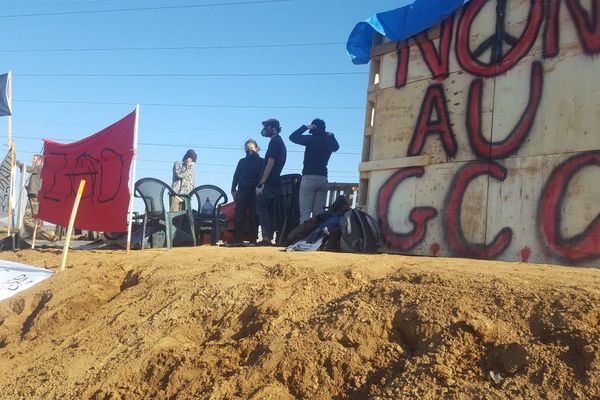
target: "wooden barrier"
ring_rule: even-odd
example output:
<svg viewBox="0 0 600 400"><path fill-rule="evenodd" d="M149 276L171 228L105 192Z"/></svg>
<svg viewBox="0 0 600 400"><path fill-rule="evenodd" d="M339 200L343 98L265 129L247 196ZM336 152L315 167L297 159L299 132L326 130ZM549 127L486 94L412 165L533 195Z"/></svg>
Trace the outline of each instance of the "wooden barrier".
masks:
<svg viewBox="0 0 600 400"><path fill-rule="evenodd" d="M576 0L546 2L541 0L474 0L440 25L401 43L386 43L372 52L371 79L369 86L361 176L361 201L369 213L378 217L388 251L410 254L454 256L504 260L600 266L600 141L600 58L600 13L587 2Z"/></svg>

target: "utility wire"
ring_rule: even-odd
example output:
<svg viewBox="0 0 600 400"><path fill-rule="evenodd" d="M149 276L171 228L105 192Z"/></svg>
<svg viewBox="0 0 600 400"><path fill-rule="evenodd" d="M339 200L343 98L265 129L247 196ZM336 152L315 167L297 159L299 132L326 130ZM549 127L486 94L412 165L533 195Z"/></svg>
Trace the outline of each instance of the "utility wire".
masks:
<svg viewBox="0 0 600 400"><path fill-rule="evenodd" d="M200 169L198 172L204 174L215 174L232 176L234 172L222 171L216 171ZM156 168L146 168L142 166L137 168L142 170L149 171L164 172L164 169ZM287 173L294 174L299 172L296 170L288 169L284 168L283 173ZM350 178L349 176L343 177L336 175L329 175L330 178L335 177L341 178L345 180ZM342 173L345 174L353 174L358 175L358 172L354 173ZM333 181L328 183L334 183ZM334 172L333 170L329 172Z"/></svg>
<svg viewBox="0 0 600 400"><path fill-rule="evenodd" d="M212 146L191 144L179 145L175 144L153 143L149 143L139 142L138 144L141 146L158 147L162 147L181 148L186 146L194 148L198 148L212 150L230 150L241 151L240 147L229 146ZM349 155L360 155L361 153L337 152L334 154ZM296 153L304 153L304 150L287 150L287 152Z"/></svg>
<svg viewBox="0 0 600 400"><path fill-rule="evenodd" d="M54 16L63 15L101 14L106 13L133 12L146 11L154 11L174 9L184 9L203 8L229 6L252 5L276 3L289 2L294 0L252 0L250 1L242 1L226 3L191 4L187 5L160 6L148 7L127 8L96 10L65 11L61 12L32 13L26 14L0 15L0 19L27 17Z"/></svg>
<svg viewBox="0 0 600 400"><path fill-rule="evenodd" d="M73 2L55 3L43 4L23 6L9 7L4 7L0 8L0 11L19 9L44 8L53 7L58 7L68 5L72 6L75 5L77 6L86 4L109 3L114 3L122 0L93 0L91 1L83 1Z"/></svg>
<svg viewBox="0 0 600 400"><path fill-rule="evenodd" d="M242 147L236 146L224 146L212 145L192 144L188 143L184 144L179 144L148 142L138 142L138 146L157 147L180 148L187 147L211 150L233 150L238 152L242 150ZM14 138L19 139L30 139L41 140L46 139L42 137L28 136L13 136ZM334 154L349 155L359 155L362 153L341 152L337 152ZM74 141L74 139L56 138L52 140L59 141L63 141L67 142ZM303 150L288 150L288 152L293 153L303 153ZM151 160L145 160L151 162L167 162L169 161Z"/></svg>
<svg viewBox="0 0 600 400"><path fill-rule="evenodd" d="M218 167L222 167L235 168L236 165L229 164L207 163L198 162L196 165L203 166ZM172 161L153 160L143 159L138 158L137 161L142 162L150 162L157 163L172 164ZM341 171L329 170L330 173L337 174L358 174L358 171ZM156 168L140 166L138 168L146 170L159 171L167 171L163 168ZM19 150L18 153L35 154L41 153L31 151ZM218 171L220 172L210 171L203 171L204 172L230 174L230 172L226 172ZM293 171L288 168L283 169L287 171Z"/></svg>
<svg viewBox="0 0 600 400"><path fill-rule="evenodd" d="M237 127L227 128L214 128L206 129L202 128L160 127L147 127L143 126L140 129L145 131L148 130L187 132L193 132L197 133L202 132L207 132L211 133L216 132L248 132L248 128ZM77 124L67 123L39 122L18 122L18 125L54 126L81 127L96 129L101 129L105 127L104 125ZM334 132L363 132L363 129L351 128L336 128ZM361 145L345 145L348 146L363 146ZM71 141L76 139L67 139ZM34 139L38 137L30 137Z"/></svg>
<svg viewBox="0 0 600 400"><path fill-rule="evenodd" d="M206 163L197 163L197 165L205 166L218 167L228 167L233 169L237 166L231 165L218 164ZM328 170L329 173L340 174L358 174L358 170L356 171L344 171ZM166 164L173 164L173 161L162 161L142 159L138 158L137 161L142 162L158 162ZM152 168L153 170L157 170L164 171L164 169L160 168ZM289 168L283 168L287 171L293 171Z"/></svg>
<svg viewBox="0 0 600 400"><path fill-rule="evenodd" d="M151 103L121 102L108 102L86 101L74 101L52 100L17 99L16 99L13 102L32 103L59 104L78 104L101 105L125 105L132 106L136 104L153 107L178 107L201 108L219 108L242 109L313 109L322 110L326 109L331 110L363 110L365 107L351 106L277 106L255 105L225 105L203 104Z"/></svg>
<svg viewBox="0 0 600 400"><path fill-rule="evenodd" d="M138 170L149 171L156 171L156 172L160 171L164 172L166 170L162 168L156 168L140 166L136 166ZM216 174L225 175L232 175L231 172L219 171L211 171L201 170L202 173ZM354 172L332 171L328 171L334 174L336 173L347 174L358 174L358 172ZM40 152L26 151L20 151L20 153L31 154L37 154ZM212 166L217 166L220 164L211 164L207 163L203 164L198 163L201 165ZM294 171L288 168L284 168L285 171L294 173ZM335 176L336 175L331 175L330 178ZM142 160L138 159L138 161L146 161ZM342 177L337 177L340 178ZM345 179L347 178L342 178Z"/></svg>
<svg viewBox="0 0 600 400"><path fill-rule="evenodd" d="M207 133L224 132L229 133L240 132L245 133L249 131L248 129L235 128L227 129L222 129L218 128L212 129L173 128L161 128L145 127L140 130L149 131L151 130L164 132L165 131L187 132L202 133ZM20 125L38 125L45 126L49 125L66 126L80 126L89 127L99 131L102 128L95 125L58 124L45 123L20 123ZM42 140L47 139L47 137L35 136L13 136L16 138L27 140ZM79 140L82 138L57 138L53 140L67 142ZM359 129L336 129L335 132L359 132ZM345 144L345 143L340 146L344 148L353 147L362 147L362 144ZM236 148L239 150L243 150L243 145L231 148ZM215 146L228 146L223 144L215 144ZM185 146L187 145L172 145L175 147ZM2 145L6 147L6 144Z"/></svg>
<svg viewBox="0 0 600 400"><path fill-rule="evenodd" d="M260 77L277 77L300 76L364 76L367 72L300 72L296 73L292 72L290 73L252 73L230 74L219 74L215 73L199 74L188 73L174 74L149 74L99 73L94 74L72 73L24 73L14 74L15 76L24 77L42 77L46 78L51 77L98 78L106 77L111 78L200 78L205 78Z"/></svg>
<svg viewBox="0 0 600 400"><path fill-rule="evenodd" d="M235 49L279 48L302 47L334 46L345 45L347 42L323 42L321 43L300 43L282 44L230 45L185 46L173 46L151 47L110 47L88 48L63 48L41 49L0 49L0 53L23 53L46 52L97 52L140 51L178 51L182 50L186 51L195 50Z"/></svg>

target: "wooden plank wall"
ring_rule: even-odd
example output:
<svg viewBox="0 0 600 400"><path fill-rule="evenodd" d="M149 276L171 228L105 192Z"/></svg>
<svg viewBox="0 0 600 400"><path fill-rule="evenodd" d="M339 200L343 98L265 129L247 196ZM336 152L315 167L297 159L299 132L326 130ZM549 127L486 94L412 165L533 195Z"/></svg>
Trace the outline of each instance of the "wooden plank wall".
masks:
<svg viewBox="0 0 600 400"><path fill-rule="evenodd" d="M600 0L472 0L467 6L442 24L403 43L383 45L373 52L361 173L361 202L380 222L387 250L408 254L469 257L516 261L600 266Z"/></svg>

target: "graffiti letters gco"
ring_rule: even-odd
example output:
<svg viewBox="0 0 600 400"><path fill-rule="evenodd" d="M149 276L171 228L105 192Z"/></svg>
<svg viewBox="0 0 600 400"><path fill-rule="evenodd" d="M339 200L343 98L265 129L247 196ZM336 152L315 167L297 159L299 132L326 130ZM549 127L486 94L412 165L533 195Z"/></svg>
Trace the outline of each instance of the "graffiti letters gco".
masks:
<svg viewBox="0 0 600 400"><path fill-rule="evenodd" d="M591 0L591 11L586 10L579 0L528 0L529 11L520 36L516 37L506 31L507 0L472 0L464 9L456 23L455 16L448 17L441 25L437 46L424 32L413 38L435 82L426 89L407 152L408 157L421 155L427 139L431 136L439 136L446 158L456 158L458 148L445 93L444 81L449 75L449 63L453 40L456 58L462 70L474 76L467 93L465 116L466 133L471 150L478 160L465 163L456 173L449 187L441 213L433 207L416 207L409 212L409 220L414 226L411 232L401 234L393 231L388 220L390 200L397 187L408 178L426 179L424 167L403 168L392 175L379 190L377 212L385 240L390 247L406 251L414 248L426 238L428 221L440 215L444 226L444 238L453 254L479 258L495 258L501 255L510 244L514 234L510 227L501 227L496 234L490 235L489 243L471 243L464 236L461 225L461 207L464 195L470 183L476 178L483 175L499 182L506 180L508 172L500 161L517 154L533 128L543 94L544 80L543 60L558 56L560 35L559 12L564 2L584 55L595 56L600 55L600 0ZM572 237L564 237L561 233L561 208L569 183L578 172L589 166L600 167L600 149L573 155L553 169L543 186L537 210L539 237L544 247L554 256L567 261L576 262L600 258L600 215L596 216L582 232ZM540 59L531 63L528 101L522 113L502 140L490 141L482 134L482 101L484 90L484 79L496 77L509 71L528 55L541 34ZM481 35L473 36L473 26L485 5L494 1L496 8L495 32L478 44L472 45ZM406 86L410 65L408 43L402 43L398 51L395 84L398 89ZM522 254L523 261L529 258L530 248ZM489 54L489 59L482 59Z"/></svg>

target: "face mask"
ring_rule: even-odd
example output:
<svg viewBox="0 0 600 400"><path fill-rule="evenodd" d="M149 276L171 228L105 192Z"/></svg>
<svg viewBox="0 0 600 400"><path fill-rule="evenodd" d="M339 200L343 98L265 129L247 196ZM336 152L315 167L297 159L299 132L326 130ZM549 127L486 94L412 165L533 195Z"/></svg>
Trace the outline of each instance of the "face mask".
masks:
<svg viewBox="0 0 600 400"><path fill-rule="evenodd" d="M271 132L267 128L263 128L261 131L261 135L264 137L269 137L271 136Z"/></svg>

